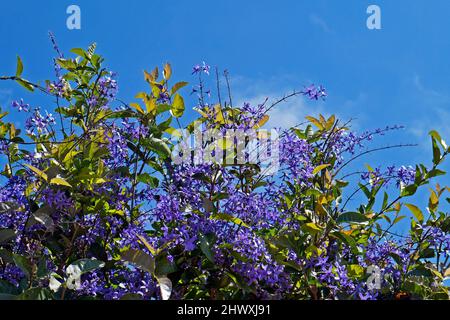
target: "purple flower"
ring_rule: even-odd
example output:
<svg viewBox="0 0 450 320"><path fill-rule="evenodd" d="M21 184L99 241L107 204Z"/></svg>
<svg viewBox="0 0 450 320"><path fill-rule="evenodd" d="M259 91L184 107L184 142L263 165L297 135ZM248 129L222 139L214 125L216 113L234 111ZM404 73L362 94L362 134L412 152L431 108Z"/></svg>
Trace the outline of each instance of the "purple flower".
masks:
<svg viewBox="0 0 450 320"><path fill-rule="evenodd" d="M18 100L20 101L13 101L12 103L12 107L17 108L20 113L20 111L29 112L30 110L30 105L25 103L23 99Z"/></svg>

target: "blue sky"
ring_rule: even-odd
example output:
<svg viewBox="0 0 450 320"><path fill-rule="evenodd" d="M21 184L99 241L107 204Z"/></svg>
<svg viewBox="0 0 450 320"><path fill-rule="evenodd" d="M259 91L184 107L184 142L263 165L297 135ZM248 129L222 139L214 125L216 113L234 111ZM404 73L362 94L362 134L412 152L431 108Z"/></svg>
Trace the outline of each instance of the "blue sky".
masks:
<svg viewBox="0 0 450 320"><path fill-rule="evenodd" d="M300 98L292 100L275 110L271 120L273 125L288 125L301 120L307 114L315 115L319 112L338 115L343 118L355 117L354 127L360 129L382 127L388 124L400 124L408 126L406 130L375 142L375 146L399 142L420 144L417 148L382 153L360 162L394 164L430 163L431 149L427 131L437 129L450 141L450 62L450 38L446 35L450 28L450 2L445 0L423 1L395 0L300 1L232 0L198 1L121 1L49 0L45 1L1 1L0 6L0 74L9 75L15 72L16 55L21 55L25 66L24 76L34 81L53 77L51 58L54 54L47 35L48 30L54 31L61 48L67 52L72 47L86 47L92 42L97 42L99 52L105 55L108 66L119 74L120 98L130 101L136 92L146 89L141 72L170 60L177 79L191 81L191 66L204 60L210 64L231 71L234 101L262 102L266 96L272 99L311 83L322 84L328 89L329 97L325 102L311 103ZM27 93L16 84L2 82L0 86L0 105L5 109L10 109L11 100L24 97L28 103L46 106L48 101ZM382 30L368 30L366 26L366 8L371 4L380 5L382 15ZM71 3L81 7L81 30L67 30L66 25L66 9Z"/></svg>

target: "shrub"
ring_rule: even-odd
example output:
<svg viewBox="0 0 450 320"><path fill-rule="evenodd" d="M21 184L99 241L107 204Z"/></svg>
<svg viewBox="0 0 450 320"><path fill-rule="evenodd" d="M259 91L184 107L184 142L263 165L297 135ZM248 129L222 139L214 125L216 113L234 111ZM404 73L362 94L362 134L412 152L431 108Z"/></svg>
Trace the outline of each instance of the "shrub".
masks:
<svg viewBox="0 0 450 320"><path fill-rule="evenodd" d="M349 130L348 124L335 117L308 117L306 122L290 129L267 132L259 129L269 120L269 111L287 98L299 95L315 100L326 98L325 88L311 86L270 104L234 106L231 99L219 96L216 104L207 103L209 93L206 80L211 70L205 63L195 66L193 72L200 82L193 91L198 97L198 119L183 130L175 129L185 110L185 104L179 90L186 86L186 81L170 85L171 65L165 63L160 76L158 68L144 74L150 90L136 95L142 102L125 103L117 98L118 85L114 74L103 67L103 58L95 52L95 44L86 49L71 49L76 58L64 58L54 42L59 57L55 58L56 79L42 85L23 79L23 62L18 58L16 75L0 78L15 81L27 89L52 97L55 102L54 115L20 100L12 102L12 107L28 115L24 131L5 121L7 113L0 113L0 147L5 164L0 187L0 297L9 299L199 299L448 299L448 289L443 282L449 276L450 216L438 207L449 187L431 188L427 212L407 200L435 177L445 173L438 168L450 150L437 132L432 131L433 160L431 166L370 168L359 173L355 183L348 183L345 171L353 160L378 149L367 149L372 138L402 128L393 126L357 134ZM187 149L185 136L193 134L205 135L208 130L221 134L231 131L256 132L254 139L204 139L199 153ZM263 137L260 132L277 137L266 159L276 160L277 170L268 175L262 160L248 161L252 154L248 146L261 147ZM393 227L411 213L412 217L407 235L396 234ZM220 153L224 149L236 150L244 148L244 162ZM357 208L349 209L350 200L360 193L366 198ZM206 156L217 161L200 161ZM228 76L225 72L225 81L229 92ZM185 161L173 161L182 156Z"/></svg>

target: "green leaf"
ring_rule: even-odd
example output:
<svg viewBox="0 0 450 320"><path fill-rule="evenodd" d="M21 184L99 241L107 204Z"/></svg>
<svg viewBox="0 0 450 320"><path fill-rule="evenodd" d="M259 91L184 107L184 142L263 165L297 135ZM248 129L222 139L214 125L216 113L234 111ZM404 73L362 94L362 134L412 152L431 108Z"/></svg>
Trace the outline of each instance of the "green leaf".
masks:
<svg viewBox="0 0 450 320"><path fill-rule="evenodd" d="M358 183L358 185L368 199L372 198L372 194L367 187L367 186L364 185L360 183Z"/></svg>
<svg viewBox="0 0 450 320"><path fill-rule="evenodd" d="M440 163L441 159L441 153L440 149L437 144L436 140L433 136L432 138L432 142L433 156L433 163L434 165L438 165Z"/></svg>
<svg viewBox="0 0 450 320"><path fill-rule="evenodd" d="M21 59L18 55L17 58L17 62L16 73L16 77L20 78L23 72L23 64Z"/></svg>
<svg viewBox="0 0 450 320"><path fill-rule="evenodd" d="M416 184L412 184L402 188L401 191L401 196L404 197L411 196L415 194L417 190L418 186Z"/></svg>
<svg viewBox="0 0 450 320"><path fill-rule="evenodd" d="M76 261L69 265L78 268L82 272L79 274L84 274L100 268L103 268L106 264L102 261L94 259L81 259Z"/></svg>
<svg viewBox="0 0 450 320"><path fill-rule="evenodd" d="M150 273L153 274L155 270L155 261L153 257L146 253L140 250L134 249L127 249L126 251L122 252L121 257L124 260L131 263L140 269Z"/></svg>
<svg viewBox="0 0 450 320"><path fill-rule="evenodd" d="M175 262L172 262L168 259L167 254L161 254L156 257L155 264L155 275L158 276L163 276L172 273L176 272L178 270L177 266Z"/></svg>
<svg viewBox="0 0 450 320"><path fill-rule="evenodd" d="M10 240L16 237L16 234L14 230L10 229L0 229L0 244L1 244Z"/></svg>
<svg viewBox="0 0 450 320"><path fill-rule="evenodd" d="M358 212L345 212L338 217L336 221L339 223L363 223L369 221L369 218L368 218L364 215Z"/></svg>
<svg viewBox="0 0 450 320"><path fill-rule="evenodd" d="M16 254L12 254L13 260L17 267L19 267L26 276L28 279L30 276L32 271L32 267L30 262L26 257Z"/></svg>
<svg viewBox="0 0 450 320"><path fill-rule="evenodd" d="M152 150L164 157L170 157L171 153L171 151L169 147L165 141L161 139L151 137L141 142L149 147Z"/></svg>
<svg viewBox="0 0 450 320"><path fill-rule="evenodd" d="M175 94L172 105L171 112L174 117L178 118L182 116L185 110L185 107L184 100L181 95L177 94Z"/></svg>
<svg viewBox="0 0 450 320"><path fill-rule="evenodd" d="M417 220L419 222L423 222L424 218L424 216L421 210L416 206L412 204L405 204L405 205L413 214Z"/></svg>
<svg viewBox="0 0 450 320"><path fill-rule="evenodd" d="M212 236L211 235L205 236L207 235L201 235L200 238L200 246L201 250L205 255L207 259L213 263L215 263L215 259L214 254L212 248L213 245L211 240Z"/></svg>
<svg viewBox="0 0 450 320"><path fill-rule="evenodd" d="M25 291L16 298L19 300L52 300L53 298L51 291L46 288L31 288Z"/></svg>
<svg viewBox="0 0 450 320"><path fill-rule="evenodd" d="M159 186L159 182L158 178L152 176L148 173L144 173L139 175L138 174L137 181L148 185L154 188L156 188Z"/></svg>
<svg viewBox="0 0 450 320"><path fill-rule="evenodd" d="M69 51L71 52L82 57L86 57L86 53L84 49L80 48L74 48Z"/></svg>
<svg viewBox="0 0 450 320"><path fill-rule="evenodd" d="M32 92L34 91L34 86L30 83L27 81L23 79L16 79L17 84L18 83L26 89Z"/></svg>
<svg viewBox="0 0 450 320"><path fill-rule="evenodd" d="M438 132L434 130L433 130L429 132L430 137L431 136L438 141L445 150L449 149L445 141L443 140Z"/></svg>

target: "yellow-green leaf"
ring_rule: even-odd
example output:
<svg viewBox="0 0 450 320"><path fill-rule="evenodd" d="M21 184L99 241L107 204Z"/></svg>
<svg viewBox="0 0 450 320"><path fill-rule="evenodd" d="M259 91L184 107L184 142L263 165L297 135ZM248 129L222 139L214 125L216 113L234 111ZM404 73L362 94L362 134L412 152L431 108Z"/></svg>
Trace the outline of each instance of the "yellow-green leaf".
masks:
<svg viewBox="0 0 450 320"><path fill-rule="evenodd" d="M317 166L313 171L313 175L314 175L320 172L324 169L330 166L330 164L324 164Z"/></svg>
<svg viewBox="0 0 450 320"><path fill-rule="evenodd" d="M184 112L185 108L184 100L181 95L177 94L175 94L172 106L171 112L174 117L178 118L182 116Z"/></svg>
<svg viewBox="0 0 450 320"><path fill-rule="evenodd" d="M65 186L72 188L70 187L72 187L65 179L61 178L53 178L52 180L51 178L50 184Z"/></svg>
<svg viewBox="0 0 450 320"><path fill-rule="evenodd" d="M139 113L144 114L144 110L142 108L138 103L130 103L129 105L138 111Z"/></svg>
<svg viewBox="0 0 450 320"><path fill-rule="evenodd" d="M16 73L16 77L20 77L22 75L23 69L23 64L21 59L18 55L17 57L17 64Z"/></svg>
<svg viewBox="0 0 450 320"><path fill-rule="evenodd" d="M47 181L48 177L46 173L45 173L39 169L33 166L28 164L23 164L26 166L35 173L41 178L46 181Z"/></svg>

